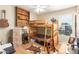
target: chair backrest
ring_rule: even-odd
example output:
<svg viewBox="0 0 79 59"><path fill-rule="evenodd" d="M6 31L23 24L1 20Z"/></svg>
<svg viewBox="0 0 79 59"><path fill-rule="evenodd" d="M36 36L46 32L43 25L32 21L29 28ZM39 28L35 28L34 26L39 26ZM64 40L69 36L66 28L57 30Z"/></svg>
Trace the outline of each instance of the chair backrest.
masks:
<svg viewBox="0 0 79 59"><path fill-rule="evenodd" d="M5 54L12 54L16 51L15 50L11 43L7 43L7 44L2 45L3 50L7 53Z"/></svg>
<svg viewBox="0 0 79 59"><path fill-rule="evenodd" d="M69 45L70 44L74 43L75 39L75 37L70 37L68 41Z"/></svg>
<svg viewBox="0 0 79 59"><path fill-rule="evenodd" d="M13 45L10 43L6 43L8 44L3 44L2 47L4 49L8 47L11 47Z"/></svg>

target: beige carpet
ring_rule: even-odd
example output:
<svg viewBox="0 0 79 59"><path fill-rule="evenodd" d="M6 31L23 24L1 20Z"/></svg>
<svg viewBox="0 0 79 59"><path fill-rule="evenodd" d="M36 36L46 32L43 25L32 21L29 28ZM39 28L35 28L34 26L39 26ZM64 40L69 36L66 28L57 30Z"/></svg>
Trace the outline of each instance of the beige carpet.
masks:
<svg viewBox="0 0 79 59"><path fill-rule="evenodd" d="M59 52L57 53L62 54L66 54L68 46L67 47L67 42L66 44L65 42L61 44L59 48Z"/></svg>

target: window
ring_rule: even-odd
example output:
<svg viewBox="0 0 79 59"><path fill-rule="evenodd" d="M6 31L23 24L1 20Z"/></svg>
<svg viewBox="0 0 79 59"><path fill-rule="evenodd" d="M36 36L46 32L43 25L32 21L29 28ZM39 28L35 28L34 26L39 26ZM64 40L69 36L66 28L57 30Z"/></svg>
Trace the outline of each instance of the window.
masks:
<svg viewBox="0 0 79 59"><path fill-rule="evenodd" d="M58 17L59 23L59 34L70 35L72 34L72 15L63 15Z"/></svg>

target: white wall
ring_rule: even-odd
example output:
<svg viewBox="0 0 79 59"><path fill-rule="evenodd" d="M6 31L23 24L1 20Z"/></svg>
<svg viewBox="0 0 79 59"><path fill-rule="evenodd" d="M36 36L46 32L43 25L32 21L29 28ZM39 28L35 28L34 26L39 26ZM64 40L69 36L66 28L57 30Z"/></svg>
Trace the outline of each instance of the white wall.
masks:
<svg viewBox="0 0 79 59"><path fill-rule="evenodd" d="M31 12L30 13L30 20L37 20L37 15L35 13Z"/></svg>
<svg viewBox="0 0 79 59"><path fill-rule="evenodd" d="M57 11L45 13L40 15L38 18L42 18L43 19L48 20L53 16L55 16L57 19L58 17L59 16L67 14L74 14L76 10L76 7L72 7L72 8L65 9Z"/></svg>
<svg viewBox="0 0 79 59"><path fill-rule="evenodd" d="M10 27L4 28L0 28L0 42L2 40L3 43L6 43L7 41L7 34L10 29L14 27L14 10L13 6L7 6L9 5L5 6L6 5L2 6L4 5L0 5L0 11L3 10L6 10L6 19L8 20L9 26ZM0 12L0 16L1 16L1 12ZM0 18L1 18L2 17L0 17Z"/></svg>

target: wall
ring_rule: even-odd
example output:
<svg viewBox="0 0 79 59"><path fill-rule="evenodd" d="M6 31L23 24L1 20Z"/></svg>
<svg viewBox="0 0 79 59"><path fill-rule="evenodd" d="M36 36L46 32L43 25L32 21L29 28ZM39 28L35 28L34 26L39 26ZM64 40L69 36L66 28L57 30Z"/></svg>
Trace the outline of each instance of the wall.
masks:
<svg viewBox="0 0 79 59"><path fill-rule="evenodd" d="M50 12L42 14L38 16L38 19L43 19L48 20L53 16L57 18L59 18L57 17L62 15L69 14L74 14L76 10L76 7L72 7L72 8L65 9L57 11Z"/></svg>
<svg viewBox="0 0 79 59"><path fill-rule="evenodd" d="M31 12L30 13L30 20L37 20L37 15L35 13Z"/></svg>
<svg viewBox="0 0 79 59"><path fill-rule="evenodd" d="M8 31L12 28L14 28L14 8L12 6L8 6L7 4L7 6L3 5L0 5L0 11L2 10L6 10L6 17L8 21L9 25L9 27L5 28L0 28L0 42L1 40L3 44L7 42L7 35ZM0 13L0 19L1 17L1 12Z"/></svg>

